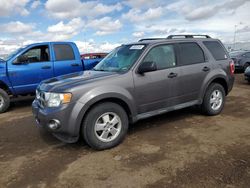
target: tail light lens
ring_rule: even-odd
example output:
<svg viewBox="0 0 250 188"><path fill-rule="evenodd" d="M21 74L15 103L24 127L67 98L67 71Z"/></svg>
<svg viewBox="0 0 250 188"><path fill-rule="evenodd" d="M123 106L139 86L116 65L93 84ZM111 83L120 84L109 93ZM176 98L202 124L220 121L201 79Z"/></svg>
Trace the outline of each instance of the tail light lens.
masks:
<svg viewBox="0 0 250 188"><path fill-rule="evenodd" d="M231 59L229 63L230 71L231 75L233 75L235 71L235 67L233 59L232 61Z"/></svg>

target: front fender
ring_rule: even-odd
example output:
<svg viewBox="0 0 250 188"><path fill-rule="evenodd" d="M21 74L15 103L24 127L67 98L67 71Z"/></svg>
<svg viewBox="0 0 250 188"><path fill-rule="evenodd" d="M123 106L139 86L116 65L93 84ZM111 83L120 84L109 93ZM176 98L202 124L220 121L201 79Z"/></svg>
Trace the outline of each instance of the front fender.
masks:
<svg viewBox="0 0 250 188"><path fill-rule="evenodd" d="M7 75L6 68L6 64L2 63L0 65L0 85L3 85L1 86L5 88L2 89L8 88L9 91L13 94L15 94L12 86L10 81L9 80L8 73Z"/></svg>
<svg viewBox="0 0 250 188"><path fill-rule="evenodd" d="M126 103L131 113L131 117L135 117L136 113L136 109L134 104L135 104L132 96L129 91L125 89L118 86L102 86L93 89L83 95L77 102L77 103L74 108L73 111L77 112L75 113L71 113L76 115L77 113L76 119L75 133L79 133L83 118L89 108L94 104L100 101L107 99L117 99L121 100L125 103Z"/></svg>

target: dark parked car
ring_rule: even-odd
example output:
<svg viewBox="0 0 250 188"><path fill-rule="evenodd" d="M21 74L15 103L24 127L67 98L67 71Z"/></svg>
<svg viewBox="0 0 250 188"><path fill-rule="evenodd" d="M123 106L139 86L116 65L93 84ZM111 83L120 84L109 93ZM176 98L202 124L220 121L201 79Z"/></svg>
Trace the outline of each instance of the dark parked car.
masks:
<svg viewBox="0 0 250 188"><path fill-rule="evenodd" d="M232 52L231 51L230 56L233 60L235 65L235 69L238 71L245 71L248 66L250 66L250 51L234 51L236 52Z"/></svg>
<svg viewBox="0 0 250 188"><path fill-rule="evenodd" d="M250 65L245 71L245 78L250 84Z"/></svg>
<svg viewBox="0 0 250 188"><path fill-rule="evenodd" d="M76 142L81 135L90 146L98 150L110 148L119 144L125 137L129 125L139 120L171 111L195 105L200 105L203 112L208 115L217 115L222 111L225 101L225 96L231 91L234 81L234 65L223 45L219 40L210 38L209 36L199 36L196 38L192 35L186 35L181 38L181 36L171 36L167 38L159 39L144 39L134 43L123 45L115 49L90 71L63 76L48 80L41 83L37 90L37 96L33 103L33 113L38 124L48 130L54 135L61 140L68 143Z"/></svg>

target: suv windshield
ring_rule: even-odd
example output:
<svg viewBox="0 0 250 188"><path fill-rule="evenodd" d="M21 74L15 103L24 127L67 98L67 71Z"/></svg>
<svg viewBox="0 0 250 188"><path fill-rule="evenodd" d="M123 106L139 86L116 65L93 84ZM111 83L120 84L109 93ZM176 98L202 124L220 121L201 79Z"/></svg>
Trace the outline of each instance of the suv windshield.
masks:
<svg viewBox="0 0 250 188"><path fill-rule="evenodd" d="M138 45L123 45L115 49L109 54L99 63L94 67L94 70L99 71L118 72L124 72L130 69L130 68L136 61L142 53L144 50L146 45L142 44Z"/></svg>

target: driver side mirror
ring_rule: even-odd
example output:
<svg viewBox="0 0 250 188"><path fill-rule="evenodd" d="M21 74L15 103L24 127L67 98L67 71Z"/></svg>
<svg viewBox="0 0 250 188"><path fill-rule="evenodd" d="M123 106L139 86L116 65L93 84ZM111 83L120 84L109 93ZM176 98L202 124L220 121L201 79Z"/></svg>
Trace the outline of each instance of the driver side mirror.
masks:
<svg viewBox="0 0 250 188"><path fill-rule="evenodd" d="M28 62L28 57L25 55L22 55L18 56L14 62L12 63L16 65L27 64Z"/></svg>
<svg viewBox="0 0 250 188"><path fill-rule="evenodd" d="M138 69L138 73L141 74L148 72L156 71L157 69L156 63L153 61L147 61L145 62L144 62L140 65Z"/></svg>

